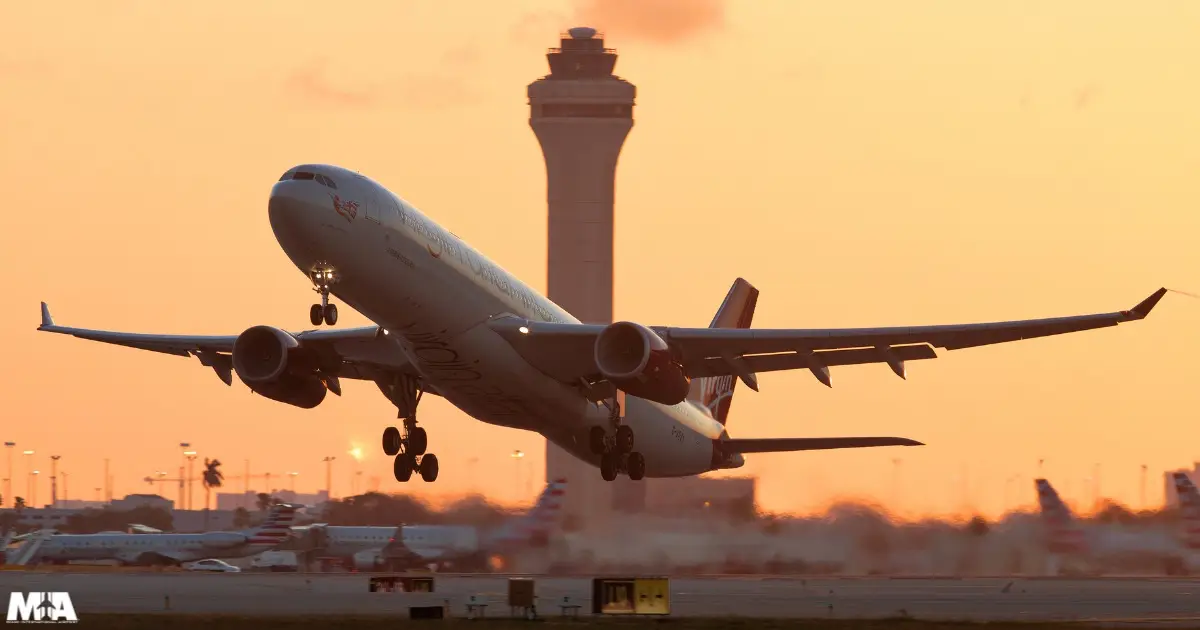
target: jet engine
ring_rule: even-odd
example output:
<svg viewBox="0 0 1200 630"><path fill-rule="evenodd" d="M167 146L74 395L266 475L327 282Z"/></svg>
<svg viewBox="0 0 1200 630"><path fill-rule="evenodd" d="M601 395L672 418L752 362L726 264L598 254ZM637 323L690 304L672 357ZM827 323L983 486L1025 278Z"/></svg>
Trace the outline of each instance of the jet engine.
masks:
<svg viewBox="0 0 1200 630"><path fill-rule="evenodd" d="M296 338L284 331L270 326L254 326L239 335L233 345L232 362L239 379L253 391L270 399L307 409L314 408L324 400L327 392L325 384L315 373L315 363Z"/></svg>
<svg viewBox="0 0 1200 630"><path fill-rule="evenodd" d="M201 535L201 544L206 547L215 548L227 548L239 546L247 542L247 537L243 534L232 532L208 532Z"/></svg>
<svg viewBox="0 0 1200 630"><path fill-rule="evenodd" d="M602 375L616 387L630 395L668 405L676 404L685 400L689 392L690 382L681 365L676 362L666 342L653 331L646 327L632 322L617 322L606 327L597 338L595 345L595 362Z"/></svg>

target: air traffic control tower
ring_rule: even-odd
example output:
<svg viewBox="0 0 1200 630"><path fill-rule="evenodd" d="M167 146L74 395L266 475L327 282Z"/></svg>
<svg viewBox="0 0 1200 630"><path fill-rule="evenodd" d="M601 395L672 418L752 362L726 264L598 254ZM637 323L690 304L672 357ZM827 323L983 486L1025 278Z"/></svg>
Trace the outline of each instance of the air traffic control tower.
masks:
<svg viewBox="0 0 1200 630"><path fill-rule="evenodd" d="M577 27L562 36L559 48L550 49L547 56L551 73L528 86L531 126L543 150L547 173L548 225L548 297L583 322L595 325L613 322L614 206L615 169L622 146L633 124L632 112L636 94L636 86L612 74L618 57L615 50L605 48L603 37L593 28ZM603 481L599 472L548 441L546 457L546 480L566 478L571 486L564 505L566 515L591 522L602 520L613 509L614 486L624 502L645 503L632 494L644 497L645 481L633 482L623 475L612 483Z"/></svg>

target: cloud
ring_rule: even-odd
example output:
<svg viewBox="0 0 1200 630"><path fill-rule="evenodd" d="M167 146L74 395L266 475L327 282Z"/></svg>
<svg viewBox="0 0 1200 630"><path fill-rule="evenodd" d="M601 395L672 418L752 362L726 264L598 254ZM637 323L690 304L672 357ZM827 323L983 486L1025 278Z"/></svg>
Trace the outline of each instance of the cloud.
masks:
<svg viewBox="0 0 1200 630"><path fill-rule="evenodd" d="M572 0L574 11L572 26L592 26L621 41L640 40L660 44L678 44L705 34L723 29L726 23L726 0Z"/></svg>
<svg viewBox="0 0 1200 630"><path fill-rule="evenodd" d="M293 73L287 78L286 87L292 92L309 100L351 107L358 107L370 105L378 101L381 94L372 89L359 89L355 90L334 86L326 76L324 60L307 64Z"/></svg>
<svg viewBox="0 0 1200 630"><path fill-rule="evenodd" d="M1080 88L1075 91L1075 100L1074 102L1076 111L1081 111L1088 108L1099 96L1101 91L1100 86L1093 84L1089 84Z"/></svg>

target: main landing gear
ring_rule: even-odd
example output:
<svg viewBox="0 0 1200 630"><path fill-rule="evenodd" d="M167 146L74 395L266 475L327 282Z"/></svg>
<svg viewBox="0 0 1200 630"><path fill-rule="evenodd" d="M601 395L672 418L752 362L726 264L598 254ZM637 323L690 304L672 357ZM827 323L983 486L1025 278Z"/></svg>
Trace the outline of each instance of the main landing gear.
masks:
<svg viewBox="0 0 1200 630"><path fill-rule="evenodd" d="M424 428L417 426L416 409L422 394L417 379L405 376L398 379L395 394L399 395L403 404L398 406L399 411L398 415L402 420L403 431L393 426L384 430L382 438L383 449L386 455L395 457L394 466L394 476L398 482L408 482L414 472L418 472L424 481L433 482L438 478L439 467L436 455L426 453L428 442L427 434Z"/></svg>
<svg viewBox="0 0 1200 630"><path fill-rule="evenodd" d="M327 265L317 265L310 273L310 279L314 285L314 291L320 295L321 303L310 306L310 321L312 325L317 326L321 325L322 321L326 324L331 326L336 325L338 314L336 305L329 302L330 286L338 281L338 277L335 270Z"/></svg>
<svg viewBox="0 0 1200 630"><path fill-rule="evenodd" d="M602 478L606 481L613 481L619 473L625 472L632 481L639 481L645 477L645 459L641 453L634 451L634 432L630 426L622 424L621 403L616 399L604 403L610 410L609 423L613 428L611 434L602 426L592 426L589 436L589 444L591 452L601 455L600 469Z"/></svg>

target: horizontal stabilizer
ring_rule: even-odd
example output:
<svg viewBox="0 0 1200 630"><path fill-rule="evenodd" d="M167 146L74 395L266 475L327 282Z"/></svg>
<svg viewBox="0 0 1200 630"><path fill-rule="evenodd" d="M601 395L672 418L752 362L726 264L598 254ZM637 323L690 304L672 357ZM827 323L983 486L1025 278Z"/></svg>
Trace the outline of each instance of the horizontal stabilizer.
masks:
<svg viewBox="0 0 1200 630"><path fill-rule="evenodd" d="M905 438L893 437L835 437L831 438L772 438L750 439L727 439L720 442L720 449L727 453L762 453L873 447L890 446L924 446L921 442Z"/></svg>

